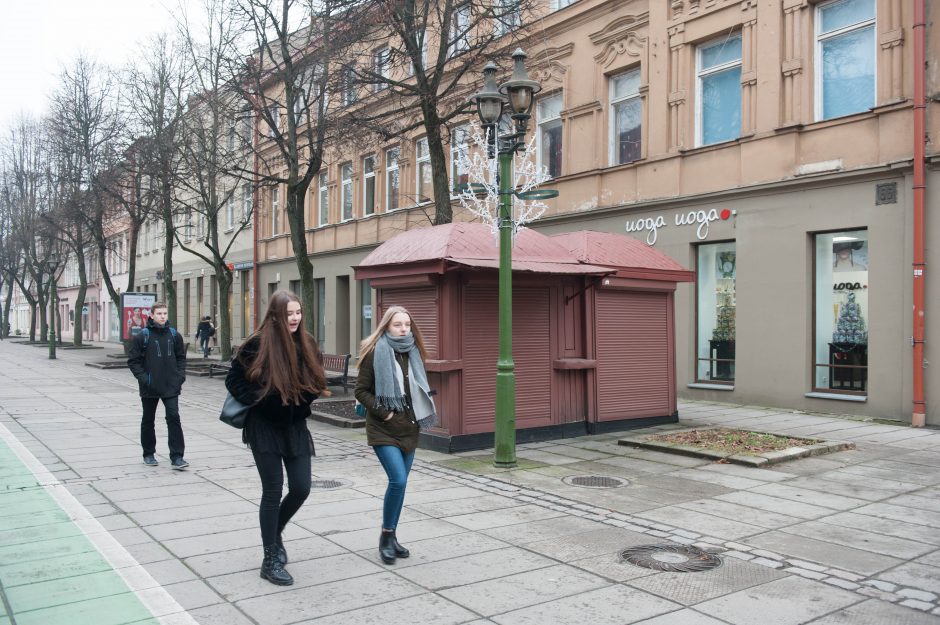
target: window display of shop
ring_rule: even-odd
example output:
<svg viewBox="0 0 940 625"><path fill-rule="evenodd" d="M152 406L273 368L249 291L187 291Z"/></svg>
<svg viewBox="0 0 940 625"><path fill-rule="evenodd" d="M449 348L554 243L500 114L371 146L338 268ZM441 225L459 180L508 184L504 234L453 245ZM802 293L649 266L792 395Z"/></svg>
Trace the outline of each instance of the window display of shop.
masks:
<svg viewBox="0 0 940 625"><path fill-rule="evenodd" d="M733 383L735 376L735 326L736 304L735 287L736 265L736 251L734 242L698 245L697 254L697 352L696 377L699 382Z"/></svg>
<svg viewBox="0 0 940 625"><path fill-rule="evenodd" d="M815 257L815 369L814 388L820 390L864 394L867 390L868 356L868 236L866 230L816 234Z"/></svg>

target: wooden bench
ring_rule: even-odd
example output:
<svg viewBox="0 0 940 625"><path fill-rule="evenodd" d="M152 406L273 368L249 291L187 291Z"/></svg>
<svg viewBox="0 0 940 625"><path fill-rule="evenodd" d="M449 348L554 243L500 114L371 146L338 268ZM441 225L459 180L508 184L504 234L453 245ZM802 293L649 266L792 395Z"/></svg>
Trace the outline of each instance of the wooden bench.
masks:
<svg viewBox="0 0 940 625"><path fill-rule="evenodd" d="M328 385L342 385L344 391L344 395L348 393L349 376L348 375L349 363L351 356L350 354L342 355L330 354L322 353L324 371Z"/></svg>
<svg viewBox="0 0 940 625"><path fill-rule="evenodd" d="M208 374L211 379L216 373L220 373L224 375L227 375L232 366L231 360L227 361L221 361L217 363L213 362L208 365ZM232 345L232 359L236 357L238 349L241 345Z"/></svg>

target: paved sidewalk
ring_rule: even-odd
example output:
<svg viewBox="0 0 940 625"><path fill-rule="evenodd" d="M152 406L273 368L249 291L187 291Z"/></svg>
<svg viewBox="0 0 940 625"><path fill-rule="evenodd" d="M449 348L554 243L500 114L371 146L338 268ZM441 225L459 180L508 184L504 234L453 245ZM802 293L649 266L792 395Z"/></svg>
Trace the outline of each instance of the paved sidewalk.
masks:
<svg viewBox="0 0 940 625"><path fill-rule="evenodd" d="M385 477L361 433L311 422L319 452L312 469L320 484L285 533L296 585L278 588L259 578L260 538L256 523L260 481L237 432L216 420L225 390L220 380L189 378L181 402L190 471L172 472L165 452L157 469L143 466L138 445L139 401L128 371L84 368L89 352L64 352L52 363L40 349L4 341L0 346L0 624L149 623L220 625L407 623L502 625L557 623L672 625L752 624L940 624L940 433L830 416L707 403L682 403L679 427L719 423L803 436L823 436L856 442L857 449L758 470L620 446L614 434L521 445L519 469L493 470L484 451L450 456L419 450L398 535L414 555L389 568L380 563L376 551ZM661 572L620 562L618 553L629 546L665 543L693 544L720 555L721 567L694 573ZM620 488L583 488L561 481L572 476L610 476L626 482ZM165 446L165 429L158 428L158 446Z"/></svg>

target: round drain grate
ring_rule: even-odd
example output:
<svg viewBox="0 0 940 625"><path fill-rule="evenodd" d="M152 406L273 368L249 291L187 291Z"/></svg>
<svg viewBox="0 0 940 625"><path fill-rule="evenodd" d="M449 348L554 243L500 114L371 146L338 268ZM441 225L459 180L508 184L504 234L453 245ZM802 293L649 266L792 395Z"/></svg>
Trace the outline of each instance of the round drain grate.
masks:
<svg viewBox="0 0 940 625"><path fill-rule="evenodd" d="M653 544L627 548L620 553L621 560L642 567L655 570L671 572L701 572L719 567L722 563L721 559L717 556L692 546L676 544Z"/></svg>
<svg viewBox="0 0 940 625"><path fill-rule="evenodd" d="M311 488L316 489L338 489L346 486L350 483L344 480L332 479L324 479L320 480L312 480L311 484Z"/></svg>
<svg viewBox="0 0 940 625"><path fill-rule="evenodd" d="M562 481L567 484L574 486L593 488L615 488L624 486L628 484L626 480L619 478L607 476L593 475L566 476Z"/></svg>

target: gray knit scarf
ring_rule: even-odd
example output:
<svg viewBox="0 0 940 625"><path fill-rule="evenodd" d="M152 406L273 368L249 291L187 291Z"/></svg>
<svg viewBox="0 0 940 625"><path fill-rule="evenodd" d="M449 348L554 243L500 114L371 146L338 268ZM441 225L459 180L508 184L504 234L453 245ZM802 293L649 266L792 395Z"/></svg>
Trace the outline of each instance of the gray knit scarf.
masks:
<svg viewBox="0 0 940 625"><path fill-rule="evenodd" d="M403 388L401 370L395 359L395 352L408 354L411 405L420 429L426 430L436 425L436 413L423 363L412 332L402 337L395 337L386 332L375 344L373 363L375 383L376 408L383 408L397 412L406 412L409 407Z"/></svg>

